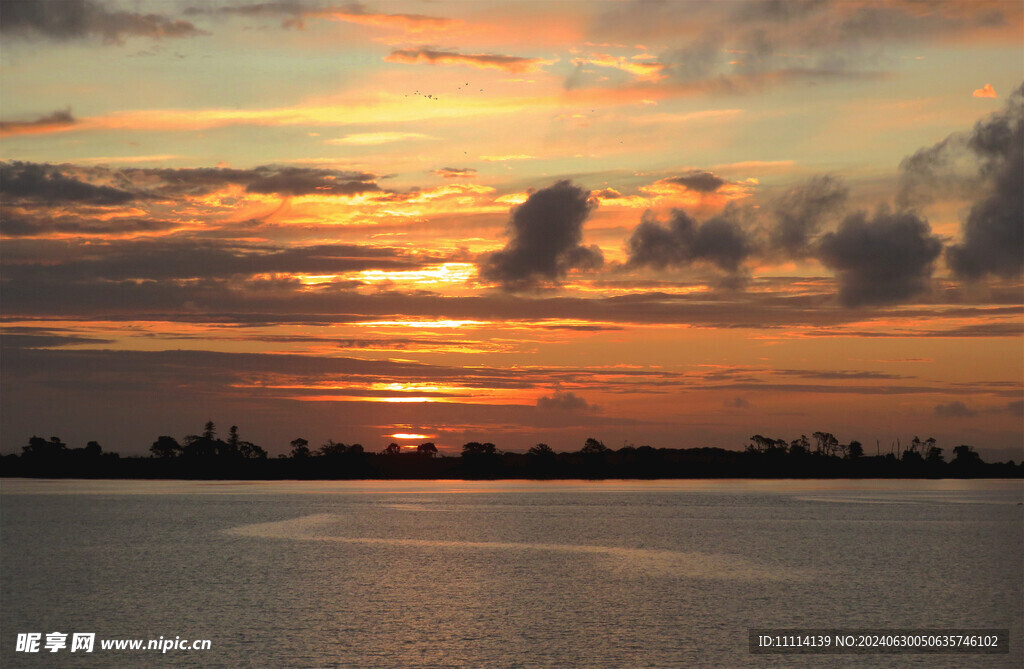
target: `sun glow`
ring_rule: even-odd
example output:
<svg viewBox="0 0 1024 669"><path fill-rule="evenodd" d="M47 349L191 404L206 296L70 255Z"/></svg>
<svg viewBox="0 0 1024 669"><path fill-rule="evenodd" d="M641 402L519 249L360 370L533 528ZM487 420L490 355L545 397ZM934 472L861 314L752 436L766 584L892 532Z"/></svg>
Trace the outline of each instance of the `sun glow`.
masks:
<svg viewBox="0 0 1024 669"><path fill-rule="evenodd" d="M467 320L457 320L440 319L436 320L417 320L395 321L371 321L358 323L357 325L373 327L401 327L424 328L458 328L466 326L481 326L489 324L485 321Z"/></svg>
<svg viewBox="0 0 1024 669"><path fill-rule="evenodd" d="M468 263L444 263L440 265L417 270L388 271L384 270L365 270L354 274L352 278L365 283L380 283L384 282L405 283L419 285L431 285L451 283L463 283L470 279L475 273L475 265Z"/></svg>

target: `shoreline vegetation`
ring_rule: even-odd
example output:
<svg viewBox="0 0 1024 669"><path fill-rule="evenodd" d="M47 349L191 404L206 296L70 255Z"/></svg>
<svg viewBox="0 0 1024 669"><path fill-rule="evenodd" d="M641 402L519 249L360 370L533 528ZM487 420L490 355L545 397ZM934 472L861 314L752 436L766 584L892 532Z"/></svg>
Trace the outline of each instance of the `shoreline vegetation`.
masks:
<svg viewBox="0 0 1024 669"><path fill-rule="evenodd" d="M0 456L0 477L108 479L278 480L441 479L578 479L821 478L1024 478L1024 462L986 463L969 444L954 447L949 461L934 439L914 439L905 447L897 442L884 455L876 442L876 455L868 455L859 441L842 444L830 433L818 432L789 441L754 435L743 451L711 447L691 448L653 448L649 446L610 448L590 437L579 451L557 452L541 442L525 452L502 452L492 443L469 442L463 445L460 456L442 456L431 441L411 448L392 443L377 452L331 440L315 449L302 437L290 441L290 452L271 459L264 448L239 438L238 427L232 426L226 439L218 438L214 424L208 421L201 434L186 436L181 443L171 436L160 436L151 444L149 457L121 457L92 440L83 448L70 448L58 438L31 437L20 454Z"/></svg>

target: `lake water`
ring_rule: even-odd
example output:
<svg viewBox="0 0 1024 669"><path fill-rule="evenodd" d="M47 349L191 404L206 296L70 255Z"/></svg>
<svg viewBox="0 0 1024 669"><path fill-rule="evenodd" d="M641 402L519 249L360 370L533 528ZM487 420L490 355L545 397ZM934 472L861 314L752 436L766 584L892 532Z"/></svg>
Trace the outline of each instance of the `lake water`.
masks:
<svg viewBox="0 0 1024 669"><path fill-rule="evenodd" d="M58 481L5 480L0 485L0 663L4 666L459 667L561 667L822 666L1021 667L1024 638L1024 483L1013 481L298 482ZM748 628L1009 628L1011 655L859 655L761 656L748 653ZM210 639L210 651L101 651L17 653L17 633L94 632L98 639Z"/></svg>

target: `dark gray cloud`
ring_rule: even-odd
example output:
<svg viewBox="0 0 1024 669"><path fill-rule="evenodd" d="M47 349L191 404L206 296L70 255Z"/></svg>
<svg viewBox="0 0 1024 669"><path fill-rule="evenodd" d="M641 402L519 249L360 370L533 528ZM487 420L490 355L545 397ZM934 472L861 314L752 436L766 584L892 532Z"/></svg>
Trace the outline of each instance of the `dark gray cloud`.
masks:
<svg viewBox="0 0 1024 669"><path fill-rule="evenodd" d="M825 371L813 370L801 370L779 369L772 373L783 376L793 376L804 378L831 380L898 379L909 378L902 375L898 375L880 372L868 371L826 370Z"/></svg>
<svg viewBox="0 0 1024 669"><path fill-rule="evenodd" d="M179 222L134 217L120 218L90 218L72 215L40 215L3 206L0 210L0 234L9 237L28 237L52 234L103 235L161 231L179 227Z"/></svg>
<svg viewBox="0 0 1024 669"><path fill-rule="evenodd" d="M513 209L508 228L510 239L505 248L486 257L481 265L480 273L483 280L497 282L507 291L529 290L557 284L572 268L589 269L600 267L603 263L603 256L598 248L581 246L583 225L597 204L589 192L566 181L559 181L553 185L532 193L526 201Z"/></svg>
<svg viewBox="0 0 1024 669"><path fill-rule="evenodd" d="M124 204L132 200L176 198L205 195L230 185L242 185L249 193L276 194L285 197L310 195L347 196L363 193L382 192L373 174L355 171L269 165L248 169L218 168L131 168L83 167L22 162L0 163L0 193L16 201L26 201L40 205L61 205L72 202L97 205Z"/></svg>
<svg viewBox="0 0 1024 669"><path fill-rule="evenodd" d="M597 412L600 408L589 403L582 397L572 392L557 390L551 395L547 395L539 397L536 404L539 409L575 412Z"/></svg>
<svg viewBox="0 0 1024 669"><path fill-rule="evenodd" d="M840 212L847 198L848 190L841 180L828 175L821 175L813 178L789 190L774 200L771 205L771 210L775 220L775 226L769 231L769 242L772 247L784 251L794 257L802 257L810 252L809 246L812 239L819 231L827 218Z"/></svg>
<svg viewBox="0 0 1024 669"><path fill-rule="evenodd" d="M751 253L753 249L751 240L738 223L730 217L729 210L700 224L682 210L673 210L670 220L665 226L650 212L645 213L641 222L634 230L627 243L630 266L647 266L658 268L687 266L697 261L709 262L728 272L737 273L741 264Z"/></svg>
<svg viewBox="0 0 1024 669"><path fill-rule="evenodd" d="M974 416L977 412L971 409L960 401L954 401L947 404L937 404L934 409L934 414L939 417L958 418Z"/></svg>
<svg viewBox="0 0 1024 669"><path fill-rule="evenodd" d="M724 48L725 39L720 33L712 29L703 33L701 37L684 46L670 51L660 56L658 62L664 66L663 72L677 81L692 82L711 79L717 72L719 67L724 63Z"/></svg>
<svg viewBox="0 0 1024 669"><path fill-rule="evenodd" d="M668 178L663 180L665 182L683 186L690 190L702 193L707 193L714 192L727 183L725 180L710 172L704 171L693 171L687 174L677 177Z"/></svg>
<svg viewBox="0 0 1024 669"><path fill-rule="evenodd" d="M823 236L817 250L819 260L837 273L840 286L839 297L844 306L883 305L903 302L928 291L935 261L941 253L942 245L938 237L932 235L929 224L912 212L892 212L882 207L871 219L865 212L858 212L847 217L836 232L830 232Z"/></svg>
<svg viewBox="0 0 1024 669"><path fill-rule="evenodd" d="M84 336L47 328L24 326L4 327L0 332L0 348L20 348L39 349L78 345L99 345L113 343L113 340Z"/></svg>
<svg viewBox="0 0 1024 669"><path fill-rule="evenodd" d="M318 2L302 2L298 0L285 0L281 1L233 5L218 7L190 7L185 10L185 15L207 15L256 17L261 16L282 16L286 17L281 26L285 28L305 28L305 19L323 17L347 17L354 21L361 17L374 18L376 22L386 25L392 23L398 26L419 26L440 27L450 23L450 19L432 16L415 14L389 14L375 13L361 3L353 2L333 6Z"/></svg>
<svg viewBox="0 0 1024 669"><path fill-rule="evenodd" d="M440 260L432 257L415 255L399 249L340 244L285 248L268 245L191 240L157 239L93 243L79 255L56 262L7 262L0 269L0 276L9 281L41 285L49 283L64 284L116 281L163 281L181 279L217 279L266 274L308 273L325 275L371 269L416 269Z"/></svg>
<svg viewBox="0 0 1024 669"><path fill-rule="evenodd" d="M247 193L272 194L288 197L310 195L346 196L381 191L372 173L304 167L285 167L278 165L262 165L251 169L213 168L141 169L135 168L118 170L116 174L128 182L139 183L150 182L155 193L169 197L205 195L230 184L245 185Z"/></svg>
<svg viewBox="0 0 1024 669"><path fill-rule="evenodd" d="M940 197L964 198L972 202L962 225L961 242L946 248L947 263L958 278L977 279L989 274L1006 277L1019 276L1024 270L1024 224L1024 160L1024 84L1009 97L1003 110L977 123L970 132L953 134L934 145L919 150L901 163L900 189L897 200L902 206L918 206Z"/></svg>
<svg viewBox="0 0 1024 669"><path fill-rule="evenodd" d="M801 331L801 336L810 337L853 337L865 339L874 338L913 338L917 339L930 338L990 338L1009 337L1020 338L1023 328L1017 323L1003 323L997 322L940 328L924 329L910 328L884 331L880 330L870 331L866 330L838 329L817 330L809 329ZM975 315L983 318L988 315L979 310ZM937 317L953 315L935 312ZM1021 309L1014 310L1019 314Z"/></svg>
<svg viewBox="0 0 1024 669"><path fill-rule="evenodd" d="M928 204L938 197L972 197L982 186L979 178L977 162L969 150L966 133L958 133L949 136L933 146L922 148L900 162L900 176L896 202L901 208L914 208Z"/></svg>
<svg viewBox="0 0 1024 669"><path fill-rule="evenodd" d="M658 85L732 94L779 83L882 76L900 60L888 53L888 48L903 49L909 43L924 43L992 30L997 38L1006 39L998 31L1021 21L1020 3L947 2L917 1L851 3L845 0L778 0L731 2L633 0L612 4L592 22L588 38L593 42L631 43L661 40L674 45L657 56L667 78ZM567 87L609 85L576 70L568 79Z"/></svg>
<svg viewBox="0 0 1024 669"><path fill-rule="evenodd" d="M217 7L190 7L185 10L185 15L215 14L247 16L274 15L288 14L299 16L310 10L309 5L296 1L285 1L283 2L270 2L234 5Z"/></svg>
<svg viewBox="0 0 1024 669"><path fill-rule="evenodd" d="M92 0L0 0L0 31L7 36L28 38L39 37L57 40L68 40L96 36L111 42L120 42L124 37L138 36L154 38L167 38L186 37L206 34L187 21L176 20L157 14L142 14L130 11L110 10L103 3Z"/></svg>
<svg viewBox="0 0 1024 669"><path fill-rule="evenodd" d="M72 115L70 109L65 110L59 110L31 121L0 121L0 136L27 134L55 129L74 125L77 121Z"/></svg>
<svg viewBox="0 0 1024 669"><path fill-rule="evenodd" d="M1019 276L1024 270L1024 84L1011 95L1005 110L977 124L969 137L968 146L981 160L981 177L988 186L987 194L972 206L963 225L962 242L947 249L947 260L953 271L959 276L973 279L988 274L1010 277Z"/></svg>
<svg viewBox="0 0 1024 669"><path fill-rule="evenodd" d="M314 168L267 165L249 169L214 168L148 169L121 169L117 173L130 182L156 180L155 192L166 196L191 195L201 195L231 184L244 185L247 192L263 194L276 194L284 196L321 195L345 196L382 190L375 182L376 177L370 173Z"/></svg>
<svg viewBox="0 0 1024 669"><path fill-rule="evenodd" d="M477 170L470 168L462 168L444 167L434 171L435 175L440 176L447 179L452 178L467 178L475 176L477 174Z"/></svg>
<svg viewBox="0 0 1024 669"><path fill-rule="evenodd" d="M253 170L254 178L246 187L247 192L266 194L278 194L286 196L319 195L350 195L381 190L378 185L372 182L372 175L301 167L261 167Z"/></svg>
<svg viewBox="0 0 1024 669"><path fill-rule="evenodd" d="M95 185L67 175L63 166L14 161L9 163L0 163L0 195L4 196L5 201L27 202L48 206L75 203L98 205L119 205L138 199L138 194L105 185Z"/></svg>
<svg viewBox="0 0 1024 669"><path fill-rule="evenodd" d="M465 54L452 50L443 50L427 47L404 49L395 49L386 57L386 61L411 64L418 63L424 63L446 65L466 65L474 67L481 67L501 69L511 72L520 72L527 71L541 64L542 60L530 58L500 54L481 53L473 54Z"/></svg>
<svg viewBox="0 0 1024 669"><path fill-rule="evenodd" d="M739 22L758 22L762 21L786 23L806 17L830 5L830 0L749 0L738 5L734 17Z"/></svg>
<svg viewBox="0 0 1024 669"><path fill-rule="evenodd" d="M876 42L892 40L901 42L946 36L981 28L996 28L1006 24L1006 16L1000 9L980 3L921 2L917 3L867 3L846 12L836 11L837 6L843 4L842 0L821 3L819 11L831 11L836 15L828 33L819 35L806 34L806 38L814 44L821 44L830 37L840 43L857 45L866 42ZM1012 10L1011 2L1005 7Z"/></svg>

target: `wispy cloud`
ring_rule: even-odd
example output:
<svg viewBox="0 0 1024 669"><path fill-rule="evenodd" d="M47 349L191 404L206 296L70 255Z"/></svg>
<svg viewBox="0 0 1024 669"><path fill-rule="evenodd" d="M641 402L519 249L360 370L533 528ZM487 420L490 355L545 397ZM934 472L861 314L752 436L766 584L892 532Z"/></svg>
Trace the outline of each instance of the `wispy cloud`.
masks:
<svg viewBox="0 0 1024 669"><path fill-rule="evenodd" d="M59 110L30 121L0 121L0 137L57 132L70 129L77 122L69 110Z"/></svg>
<svg viewBox="0 0 1024 669"><path fill-rule="evenodd" d="M399 142L425 140L432 140L437 138L426 134L411 132L373 132L348 135L343 137L325 140L326 144L339 145L368 146Z"/></svg>
<svg viewBox="0 0 1024 669"><path fill-rule="evenodd" d="M118 42L127 37L172 38L190 37L207 34L187 21L173 19L161 14L149 13L145 14L120 10L110 10L101 2L93 0L1 0L0 5L0 32L10 37L26 39L45 39L59 41L79 39L89 37L99 37L108 42Z"/></svg>
<svg viewBox="0 0 1024 669"><path fill-rule="evenodd" d="M470 168L461 168L443 167L432 172L436 175L446 179L457 178L470 178L477 175L477 170Z"/></svg>
<svg viewBox="0 0 1024 669"><path fill-rule="evenodd" d="M413 49L400 49L392 51L385 59L389 62L413 64L454 65L468 66L480 69L497 69L512 73L523 73L536 71L545 65L550 65L556 61L488 53L476 53L466 54L453 50L443 50L427 47L420 47Z"/></svg>
<svg viewBox="0 0 1024 669"><path fill-rule="evenodd" d="M226 16L244 16L248 17L269 16L283 16L282 28L303 28L307 19L318 19L347 22L355 24L403 31L409 33L417 33L447 29L462 24L458 20L428 15L401 13L384 13L376 12L359 2L354 2L341 6L325 6L294 0L285 0L214 8L192 7L186 13L192 15L204 14Z"/></svg>

